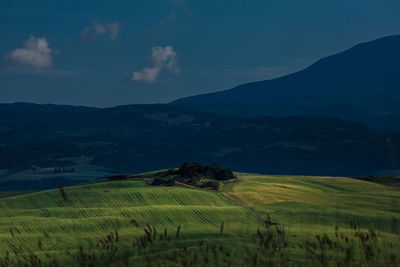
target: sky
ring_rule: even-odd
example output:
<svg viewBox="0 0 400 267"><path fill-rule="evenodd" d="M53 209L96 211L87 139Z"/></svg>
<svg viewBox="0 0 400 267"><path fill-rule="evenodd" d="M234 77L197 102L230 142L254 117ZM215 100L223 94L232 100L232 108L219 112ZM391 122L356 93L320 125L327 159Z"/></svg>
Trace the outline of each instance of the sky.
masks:
<svg viewBox="0 0 400 267"><path fill-rule="evenodd" d="M125 104L164 103L186 96L229 89L243 83L274 78L300 70L323 57L340 52L357 44L386 36L400 33L400 0L338 0L332 1L310 0L148 0L139 1L125 0L106 1L102 0L0 0L0 103L25 102L80 105L104 107Z"/></svg>

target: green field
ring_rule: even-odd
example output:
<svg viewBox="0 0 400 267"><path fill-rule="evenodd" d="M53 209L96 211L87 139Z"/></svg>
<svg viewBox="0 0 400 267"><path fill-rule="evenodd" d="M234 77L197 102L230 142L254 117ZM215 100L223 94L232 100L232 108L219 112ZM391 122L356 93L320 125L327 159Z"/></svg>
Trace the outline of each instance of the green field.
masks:
<svg viewBox="0 0 400 267"><path fill-rule="evenodd" d="M14 196L26 194L34 192L35 191L26 191L22 190L14 191L6 190L8 191L0 191L0 198L2 198Z"/></svg>
<svg viewBox="0 0 400 267"><path fill-rule="evenodd" d="M400 188L386 186L354 179L337 177L274 176L248 175L243 175L243 180L227 190L231 194L239 198L248 205L256 209L269 214L277 221L296 231L325 231L332 230L336 225L344 227L351 221L356 221L362 228L372 228L388 233L400 233L400 224L396 223L400 220Z"/></svg>
<svg viewBox="0 0 400 267"><path fill-rule="evenodd" d="M168 233L175 233L179 224L181 237L174 247L185 244L190 248L200 240L222 244L231 249L239 251L246 246L253 247L250 240L257 228L263 226L263 220L269 215L285 232L285 242L289 243L285 253L306 262L307 256L296 244L314 239L315 235L333 235L336 225L347 234L350 222L354 222L360 230L374 229L380 233L386 258L394 251L400 251L400 188L347 178L290 176L273 176L250 174L238 174L239 180L225 183L219 192L180 187L149 186L144 180L133 180L109 182L102 182L66 187L67 202L63 199L58 189L50 190L3 198L0 199L0 251L19 251L23 254L35 253L46 262L45 254L65 260L66 251L74 252L80 247L89 248L112 231L118 230L120 247L130 246L132 239L143 234L143 228L147 223L161 230L167 228ZM139 228L131 223L132 218L137 221ZM164 246L161 250L169 251L173 248ZM222 221L224 225L223 234L220 233Z"/></svg>

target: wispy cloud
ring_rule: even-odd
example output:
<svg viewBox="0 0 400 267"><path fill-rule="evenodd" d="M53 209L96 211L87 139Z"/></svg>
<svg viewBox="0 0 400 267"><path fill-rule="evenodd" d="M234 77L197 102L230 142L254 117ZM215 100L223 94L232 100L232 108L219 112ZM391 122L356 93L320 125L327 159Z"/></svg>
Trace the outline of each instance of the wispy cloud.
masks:
<svg viewBox="0 0 400 267"><path fill-rule="evenodd" d="M84 28L81 35L83 40L95 40L97 36L102 36L107 35L111 40L115 40L118 37L122 23L117 21L105 23L103 24L96 21L98 20L94 20L91 25Z"/></svg>
<svg viewBox="0 0 400 267"><path fill-rule="evenodd" d="M9 52L4 58L5 66L14 67L18 67L36 69L47 69L53 66L52 59L52 55L55 53L49 47L48 42L46 38L38 38L31 36L24 44L23 48L18 48Z"/></svg>
<svg viewBox="0 0 400 267"><path fill-rule="evenodd" d="M139 71L137 71L133 72L132 77L132 81L141 82L154 82L157 78L159 74L160 70L159 68L155 67L151 68L145 68Z"/></svg>
<svg viewBox="0 0 400 267"><path fill-rule="evenodd" d="M171 0L172 4L173 4L172 7L169 12L168 16L166 16L160 20L158 24L146 28L145 31L148 35L153 35L158 34L174 27L175 27L178 21L179 20L185 17L189 17L193 14L192 13L189 8L187 2L189 1L185 0Z"/></svg>
<svg viewBox="0 0 400 267"><path fill-rule="evenodd" d="M171 72L175 74L179 74L180 70L179 65L177 59L177 54L172 46L168 46L162 47L163 46L152 47L152 54L151 58L152 66L144 68L141 70L132 72L131 81L136 82L146 82L150 83L156 81L159 75L162 70L166 70Z"/></svg>
<svg viewBox="0 0 400 267"><path fill-rule="evenodd" d="M188 0L172 0L173 3L183 11L185 15L189 16L193 15L192 14L187 4L188 2Z"/></svg>

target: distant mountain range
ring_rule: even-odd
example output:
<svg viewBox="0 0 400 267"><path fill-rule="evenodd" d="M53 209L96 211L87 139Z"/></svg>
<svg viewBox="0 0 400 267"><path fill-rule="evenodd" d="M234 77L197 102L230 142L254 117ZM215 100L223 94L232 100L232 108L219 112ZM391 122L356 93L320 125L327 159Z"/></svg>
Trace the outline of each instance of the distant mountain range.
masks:
<svg viewBox="0 0 400 267"><path fill-rule="evenodd" d="M215 162L232 170L273 174L350 175L370 175L382 170L400 169L400 134L371 129L359 124L332 118L312 117L296 117L274 118L270 117L248 118L215 115L181 109L167 105L132 105L109 108L98 108L20 103L13 104L0 104L0 188L27 188L29 184L26 180L40 180L34 188L42 183L49 187L53 187L60 183L66 184L68 179L84 181L104 177L111 174L125 172L136 173L145 171L177 167L183 163L195 161L205 164Z"/></svg>
<svg viewBox="0 0 400 267"><path fill-rule="evenodd" d="M145 171L177 167L183 163L196 161L203 164L216 163L236 171L275 174L292 174L346 176L360 176L391 173L398 176L400 168L400 133L396 132L400 127L400 36L392 36L356 46L342 53L322 59L302 71L276 79L245 84L226 91L184 98L165 105L131 105L108 108L95 108L59 105L41 105L26 103L0 104L0 189L33 189L53 187L59 183L68 184L100 178L119 172L139 173Z"/></svg>
<svg viewBox="0 0 400 267"><path fill-rule="evenodd" d="M178 99L170 104L192 110L212 112L218 114L242 116L323 116L334 117L359 122L372 127L396 130L400 130L400 35L383 38L370 42L357 45L350 49L341 53L321 59L304 70L276 79L244 84L229 90Z"/></svg>

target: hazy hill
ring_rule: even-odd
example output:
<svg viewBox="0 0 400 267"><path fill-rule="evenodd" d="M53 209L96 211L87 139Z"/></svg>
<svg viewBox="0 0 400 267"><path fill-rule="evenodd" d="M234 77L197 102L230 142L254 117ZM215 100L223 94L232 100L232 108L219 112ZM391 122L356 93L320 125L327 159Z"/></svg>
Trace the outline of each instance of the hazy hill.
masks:
<svg viewBox="0 0 400 267"><path fill-rule="evenodd" d="M101 109L69 106L41 105L18 103L0 105L0 187L19 188L25 184L26 191L30 185L23 180L47 179L35 185L50 187L57 186L57 180L66 185L65 179L84 180L99 178L118 172L138 172L159 169L178 167L184 162L196 161L205 164L215 162L233 170L241 171L282 174L343 175L370 175L380 170L399 169L397 161L400 157L400 135L372 129L358 124L337 119L316 117L253 118L224 117L216 115L187 111L166 105L132 105ZM14 181L20 181L17 185Z"/></svg>
<svg viewBox="0 0 400 267"><path fill-rule="evenodd" d="M244 84L229 90L179 99L172 104L195 110L210 111L217 113L244 116L250 116L271 115L275 116L288 115L305 115L328 116L357 121L370 126L400 130L400 36L391 36L366 43L359 44L348 50L338 54L321 59L304 70L276 79Z"/></svg>

